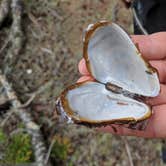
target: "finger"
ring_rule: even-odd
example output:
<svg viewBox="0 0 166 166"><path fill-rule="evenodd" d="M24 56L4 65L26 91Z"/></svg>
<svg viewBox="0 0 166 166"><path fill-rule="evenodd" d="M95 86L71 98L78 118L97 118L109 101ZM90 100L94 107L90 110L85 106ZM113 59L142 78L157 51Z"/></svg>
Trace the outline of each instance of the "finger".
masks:
<svg viewBox="0 0 166 166"><path fill-rule="evenodd" d="M166 58L166 49L165 45L166 41L166 32L158 32L160 33L155 33L151 35L135 35L131 36L133 41L135 42L133 43L138 43L138 44L140 51L143 55L143 56L149 60L157 60Z"/></svg>
<svg viewBox="0 0 166 166"><path fill-rule="evenodd" d="M147 138L165 138L166 136L166 122L165 124L166 118L166 104L164 105L162 105L153 107L153 110L154 112L152 116L149 121L148 125L144 131L141 131L129 129L119 126L116 125L117 132L116 130L116 132L110 127L104 127L99 129L106 132L110 132L114 134L121 135L135 136Z"/></svg>
<svg viewBox="0 0 166 166"><path fill-rule="evenodd" d="M150 64L158 70L160 82L162 83L166 83L166 60L160 60L156 61L152 60L154 61L150 61Z"/></svg>
<svg viewBox="0 0 166 166"><path fill-rule="evenodd" d="M150 98L146 100L146 103L151 105L152 106L166 104L166 85L162 84L160 85L161 89L160 94L158 96L154 98Z"/></svg>
<svg viewBox="0 0 166 166"><path fill-rule="evenodd" d="M79 82L90 81L94 81L94 79L90 76L83 76L77 80L78 84Z"/></svg>
<svg viewBox="0 0 166 166"><path fill-rule="evenodd" d="M85 59L83 59L85 58L81 59L78 65L79 72L83 75L90 75L89 71L87 69Z"/></svg>

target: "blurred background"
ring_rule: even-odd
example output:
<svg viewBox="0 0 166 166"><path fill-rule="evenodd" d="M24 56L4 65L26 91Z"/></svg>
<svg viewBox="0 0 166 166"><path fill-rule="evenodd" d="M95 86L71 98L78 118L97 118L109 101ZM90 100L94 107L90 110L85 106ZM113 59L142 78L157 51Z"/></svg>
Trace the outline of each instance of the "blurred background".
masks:
<svg viewBox="0 0 166 166"><path fill-rule="evenodd" d="M109 20L120 24L129 34L133 34L133 25L132 12L119 0L34 0L25 0L25 11L23 15L23 29L25 36L25 44L22 51L14 64L10 73L9 78L20 100L25 103L34 92L39 92L28 107L27 109L32 115L36 123L40 125L46 142L48 147L54 141L50 157L53 165L62 166L130 166L129 156L126 150L126 141L131 154L134 166L162 166L161 155L161 140L137 138L135 137L128 137L124 138L119 136L115 136L108 133L100 133L92 129L85 127L60 123L55 114L55 119L51 121L52 115L52 111L55 110L55 102L56 98L65 87L76 82L79 76L77 65L82 56L82 34L87 25L103 19ZM8 119L0 130L0 163L32 163L34 158L29 136L24 132L24 126L16 115L3 114L0 118L2 120L8 116ZM10 30L10 19L4 29L0 29L0 46L3 46ZM5 56L6 50L1 53L0 65L4 64L3 57ZM6 98L2 94L0 98Z"/></svg>

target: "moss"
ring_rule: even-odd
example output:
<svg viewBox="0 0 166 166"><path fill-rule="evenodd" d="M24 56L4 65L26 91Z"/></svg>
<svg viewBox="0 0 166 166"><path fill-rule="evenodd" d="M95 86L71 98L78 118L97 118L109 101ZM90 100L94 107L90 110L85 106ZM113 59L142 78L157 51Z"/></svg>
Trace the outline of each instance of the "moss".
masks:
<svg viewBox="0 0 166 166"><path fill-rule="evenodd" d="M54 137L55 142L52 149L51 153L51 157L56 163L59 162L63 162L67 160L69 153L71 153L73 151L71 145L71 143L69 139L65 137L62 137L58 135Z"/></svg>
<svg viewBox="0 0 166 166"><path fill-rule="evenodd" d="M11 140L8 142L10 142L6 148L5 153L4 162L7 163L17 164L22 163L28 163L33 161L33 154L31 146L31 139L29 135L27 134L26 134L20 133L22 134L17 134L11 137Z"/></svg>
<svg viewBox="0 0 166 166"><path fill-rule="evenodd" d="M55 142L55 143L52 150L51 157L54 157L60 160L66 160L67 158L67 146L63 144L61 144L57 142Z"/></svg>
<svg viewBox="0 0 166 166"><path fill-rule="evenodd" d="M4 144L6 141L7 137L6 136L2 130L1 128L0 130L0 144Z"/></svg>

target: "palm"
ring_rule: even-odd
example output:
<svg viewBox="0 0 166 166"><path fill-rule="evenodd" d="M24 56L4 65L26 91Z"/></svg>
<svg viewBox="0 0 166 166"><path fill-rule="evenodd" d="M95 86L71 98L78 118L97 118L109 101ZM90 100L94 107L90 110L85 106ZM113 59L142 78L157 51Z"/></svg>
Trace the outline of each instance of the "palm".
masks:
<svg viewBox="0 0 166 166"><path fill-rule="evenodd" d="M153 114L151 118L145 131L139 131L135 130L127 129L123 127L116 126L117 130L118 129L116 134L125 135L132 135L146 137L166 137L166 123L165 125L166 118L166 49L165 45L166 41L166 32L161 32L151 35L147 36L141 35L136 36L132 36L133 41L139 45L139 48L144 57L150 62L152 66L153 66L158 70L161 88L161 92L160 92L159 96L147 100L146 102L147 102L152 106ZM79 64L79 70L82 75L82 76L78 81L80 82L88 80L92 80L93 82L93 79L88 72L86 68L85 62L83 58ZM114 132L111 127L105 127L100 130L109 132L114 133Z"/></svg>

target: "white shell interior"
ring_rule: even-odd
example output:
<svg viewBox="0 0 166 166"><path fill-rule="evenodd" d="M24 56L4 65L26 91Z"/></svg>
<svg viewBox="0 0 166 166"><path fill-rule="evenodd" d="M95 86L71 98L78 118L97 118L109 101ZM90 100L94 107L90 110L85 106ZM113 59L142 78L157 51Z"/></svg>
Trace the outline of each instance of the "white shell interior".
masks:
<svg viewBox="0 0 166 166"><path fill-rule="evenodd" d="M107 83L109 82L118 86L132 93L133 93L145 96L149 96L153 97L159 95L160 87L158 78L157 73L149 74L148 69L140 54L139 54L137 49L127 34L117 25L113 23L112 24L98 28L93 34L89 42L88 49L88 53L91 70L93 76L99 81L103 83Z"/></svg>
<svg viewBox="0 0 166 166"><path fill-rule="evenodd" d="M97 121L118 120L126 118L132 118L136 120L139 120L145 117L150 114L150 111L148 106L133 99L124 96L120 94L117 94L113 93L105 88L105 85L95 82L88 82L74 89L68 91L66 98L68 101L70 107L73 111L75 116L79 119L80 117L85 119L89 121Z"/></svg>

